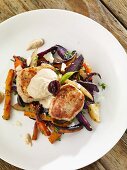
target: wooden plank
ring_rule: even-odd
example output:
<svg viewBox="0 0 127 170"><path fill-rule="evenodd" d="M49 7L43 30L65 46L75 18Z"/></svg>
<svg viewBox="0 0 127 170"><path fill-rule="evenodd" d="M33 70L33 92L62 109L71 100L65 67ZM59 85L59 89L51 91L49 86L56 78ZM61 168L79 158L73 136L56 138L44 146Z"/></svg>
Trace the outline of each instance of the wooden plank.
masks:
<svg viewBox="0 0 127 170"><path fill-rule="evenodd" d="M23 170L21 169L16 167L12 165L11 165L8 163L0 159L0 170Z"/></svg>
<svg viewBox="0 0 127 170"><path fill-rule="evenodd" d="M124 47L127 51L127 32L126 30L121 24L112 14L99 0L48 0L0 0L0 22L1 22L12 16L13 16L22 12L31 10L35 9L52 8L56 8L69 10L77 12L89 17L96 21L102 25L110 31L120 42ZM124 134L122 138L114 148L108 153L98 161L82 169L85 170L115 170L126 170L127 168L127 161L125 161L127 156L127 134ZM21 170L18 168L16 168L8 164L1 160L0 161L0 169L7 170L11 169L14 170ZM115 2L120 0L114 0Z"/></svg>
<svg viewBox="0 0 127 170"><path fill-rule="evenodd" d="M127 0L101 0L105 5L115 16L125 27L127 30Z"/></svg>
<svg viewBox="0 0 127 170"><path fill-rule="evenodd" d="M93 0L83 0L83 1L86 5L88 8L89 13L89 17L96 21L102 25L110 31L119 41L123 46L127 52L127 31L121 24L110 12L101 2L96 0L97 1ZM117 1L119 0L115 0Z"/></svg>

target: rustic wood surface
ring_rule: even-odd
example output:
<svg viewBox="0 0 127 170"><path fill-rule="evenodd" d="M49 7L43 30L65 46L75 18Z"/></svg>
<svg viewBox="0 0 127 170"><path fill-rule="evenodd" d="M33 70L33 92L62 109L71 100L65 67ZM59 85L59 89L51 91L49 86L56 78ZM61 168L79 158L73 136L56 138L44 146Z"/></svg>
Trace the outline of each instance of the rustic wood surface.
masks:
<svg viewBox="0 0 127 170"><path fill-rule="evenodd" d="M127 0L101 0L104 4L111 12L112 13L113 13L118 20L122 23L125 28L127 28Z"/></svg>
<svg viewBox="0 0 127 170"><path fill-rule="evenodd" d="M0 22L1 22L11 17L22 12L28 11L30 10L48 8L53 8L64 9L74 11L82 14L91 18L99 23L109 30L119 41L122 44L126 51L127 51L127 29L126 31L127 25L127 1L125 0L0 0ZM82 168L82 170L127 170L127 134L125 133L118 143L113 148L112 150L103 157L94 163L86 167ZM0 160L0 170L21 170L9 164L2 160Z"/></svg>

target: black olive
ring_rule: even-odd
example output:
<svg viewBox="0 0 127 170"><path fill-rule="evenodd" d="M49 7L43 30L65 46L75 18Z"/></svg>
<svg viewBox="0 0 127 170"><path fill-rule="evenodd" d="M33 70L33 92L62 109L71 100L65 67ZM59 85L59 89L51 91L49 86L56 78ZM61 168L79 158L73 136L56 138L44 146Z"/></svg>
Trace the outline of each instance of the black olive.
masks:
<svg viewBox="0 0 127 170"><path fill-rule="evenodd" d="M58 91L59 93L60 87L60 82L56 80L52 81L51 81L48 86L48 91L54 95L54 96L57 95Z"/></svg>
<svg viewBox="0 0 127 170"><path fill-rule="evenodd" d="M26 104L19 95L17 97L17 101L20 106L25 107Z"/></svg>

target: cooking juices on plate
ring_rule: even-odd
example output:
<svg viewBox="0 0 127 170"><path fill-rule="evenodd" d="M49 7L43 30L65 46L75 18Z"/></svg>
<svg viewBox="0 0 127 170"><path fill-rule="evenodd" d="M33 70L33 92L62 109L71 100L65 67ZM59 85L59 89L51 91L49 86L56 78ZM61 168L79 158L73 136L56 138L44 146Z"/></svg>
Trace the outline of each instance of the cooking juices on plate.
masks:
<svg viewBox="0 0 127 170"><path fill-rule="evenodd" d="M100 103L96 103L94 98L95 92L99 92L98 84L93 83L93 77L97 76L101 79L100 74L93 72L90 66L84 61L84 57L80 55L75 51L69 51L65 48L59 45L56 45L42 52L38 53L37 49L45 42L40 39L33 42L29 45L28 50L34 49L34 51L31 56L32 57L26 59L22 57L18 56L13 56L14 68L9 70L8 75L6 79L5 96L3 119L7 120L10 118L11 112L10 114L11 104L12 92L15 92L17 96L17 102L12 107L17 110L24 112L24 116L26 116L35 120L32 137L32 140L37 140L40 131L46 136L48 136L49 141L53 143L61 138L62 134L67 133L71 133L79 131L85 127L87 130L92 131L92 127L84 115L88 113L92 120L100 123L99 104Z"/></svg>

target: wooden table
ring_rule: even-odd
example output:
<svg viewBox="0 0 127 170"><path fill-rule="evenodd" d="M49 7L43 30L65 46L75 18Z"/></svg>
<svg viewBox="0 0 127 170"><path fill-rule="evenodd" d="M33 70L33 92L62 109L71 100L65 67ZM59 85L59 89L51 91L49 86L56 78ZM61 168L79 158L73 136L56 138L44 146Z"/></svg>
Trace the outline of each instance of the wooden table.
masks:
<svg viewBox="0 0 127 170"><path fill-rule="evenodd" d="M127 0L0 0L0 22L1 22L15 15L26 11L38 9L49 8L55 8L69 10L74 11L89 17L96 21L102 25L110 31L119 41L122 44L127 52ZM127 133L125 133L120 140L110 152L109 152L103 157L94 163L84 168L81 169L84 170L127 170ZM0 160L0 170L21 170L7 163L2 160Z"/></svg>

